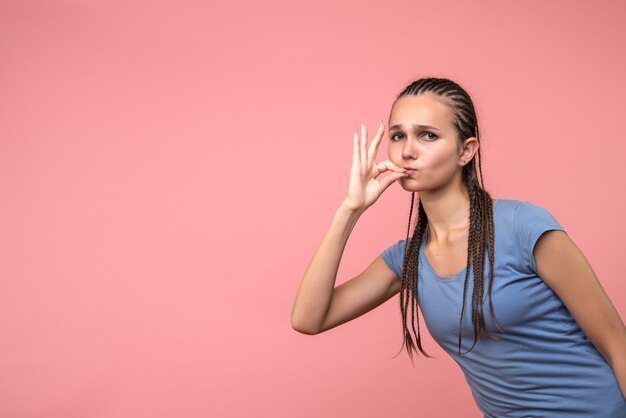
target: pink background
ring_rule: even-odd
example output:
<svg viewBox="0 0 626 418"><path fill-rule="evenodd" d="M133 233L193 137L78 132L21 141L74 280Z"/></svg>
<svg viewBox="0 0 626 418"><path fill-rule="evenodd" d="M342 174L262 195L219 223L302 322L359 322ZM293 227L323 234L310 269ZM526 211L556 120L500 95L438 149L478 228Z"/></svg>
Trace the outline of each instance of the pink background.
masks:
<svg viewBox="0 0 626 418"><path fill-rule="evenodd" d="M626 94L625 3L620 1L428 2L392 0L383 2L337 1L308 2L106 1L0 1L0 417L382 417L387 416L480 417L461 371L429 337L424 346L438 359L419 358L414 369L405 353L392 360L402 344L397 299L346 325L314 337L297 334L290 326L290 311L301 276L346 191L354 131L363 122L373 131L379 119L387 120L392 99L411 79L432 75L452 78L467 88L476 103L482 128L485 184L494 197L529 200L551 211L585 253L623 319L626 314L626 296L623 270L626 202L625 187L624 98ZM404 236L410 196L394 184L360 221L348 244L337 283L356 275L382 250ZM386 159L386 144L378 155Z"/></svg>

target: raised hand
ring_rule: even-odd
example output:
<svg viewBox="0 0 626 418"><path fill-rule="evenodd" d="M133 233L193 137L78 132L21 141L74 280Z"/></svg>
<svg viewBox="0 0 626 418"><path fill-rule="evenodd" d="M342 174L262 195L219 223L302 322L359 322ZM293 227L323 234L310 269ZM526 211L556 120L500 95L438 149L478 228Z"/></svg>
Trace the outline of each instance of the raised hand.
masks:
<svg viewBox="0 0 626 418"><path fill-rule="evenodd" d="M397 166L388 160L376 163L375 158L384 133L385 128L383 122L381 122L378 130L369 147L367 147L367 128L362 124L360 136L355 133L353 140L353 157L349 184L348 193L343 203L346 207L356 211L365 211L369 206L373 205L384 191L395 181L407 175L404 169ZM377 181L378 176L387 171L393 171L389 175Z"/></svg>

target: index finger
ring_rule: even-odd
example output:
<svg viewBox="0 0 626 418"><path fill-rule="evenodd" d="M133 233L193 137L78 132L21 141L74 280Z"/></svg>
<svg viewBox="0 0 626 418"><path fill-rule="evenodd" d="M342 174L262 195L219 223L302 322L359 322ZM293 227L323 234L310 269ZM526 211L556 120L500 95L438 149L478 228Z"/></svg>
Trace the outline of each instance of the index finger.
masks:
<svg viewBox="0 0 626 418"><path fill-rule="evenodd" d="M385 129L384 123L381 120L377 133L373 139L372 143L370 145L368 152L368 160L373 161L377 153L378 149L379 146L383 136Z"/></svg>
<svg viewBox="0 0 626 418"><path fill-rule="evenodd" d="M380 162L376 165L379 171L382 172L389 170L396 172L403 173L407 170L398 166L389 160L385 160Z"/></svg>

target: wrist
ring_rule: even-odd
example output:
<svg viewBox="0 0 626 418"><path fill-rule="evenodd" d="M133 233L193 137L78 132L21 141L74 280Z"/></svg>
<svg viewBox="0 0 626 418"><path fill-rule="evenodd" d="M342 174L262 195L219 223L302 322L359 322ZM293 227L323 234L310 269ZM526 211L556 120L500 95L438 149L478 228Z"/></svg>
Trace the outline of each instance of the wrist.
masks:
<svg viewBox="0 0 626 418"><path fill-rule="evenodd" d="M336 212L337 214L341 215L345 215L351 217L359 217L363 212L364 214L365 209L361 208L355 208L355 207L344 200L340 205Z"/></svg>

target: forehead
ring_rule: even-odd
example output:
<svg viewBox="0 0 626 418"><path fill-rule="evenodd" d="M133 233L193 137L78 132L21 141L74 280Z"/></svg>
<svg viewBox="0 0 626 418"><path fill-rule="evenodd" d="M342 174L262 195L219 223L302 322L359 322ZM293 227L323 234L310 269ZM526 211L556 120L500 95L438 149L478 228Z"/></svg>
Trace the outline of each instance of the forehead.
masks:
<svg viewBox="0 0 626 418"><path fill-rule="evenodd" d="M450 108L438 98L431 94L426 93L418 96L404 96L398 99L392 107L389 122L389 126L400 124L418 124L433 125L441 128L452 127L450 116Z"/></svg>

